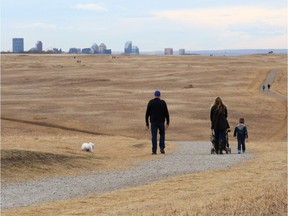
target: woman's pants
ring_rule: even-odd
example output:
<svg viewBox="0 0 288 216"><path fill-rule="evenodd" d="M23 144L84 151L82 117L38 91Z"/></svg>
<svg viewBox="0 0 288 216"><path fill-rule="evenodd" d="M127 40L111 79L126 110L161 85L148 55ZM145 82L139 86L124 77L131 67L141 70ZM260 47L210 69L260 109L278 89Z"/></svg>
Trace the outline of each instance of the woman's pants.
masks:
<svg viewBox="0 0 288 216"><path fill-rule="evenodd" d="M215 149L217 154L220 153L222 153L223 148L224 150L225 144L225 130L222 130L214 129L215 137Z"/></svg>

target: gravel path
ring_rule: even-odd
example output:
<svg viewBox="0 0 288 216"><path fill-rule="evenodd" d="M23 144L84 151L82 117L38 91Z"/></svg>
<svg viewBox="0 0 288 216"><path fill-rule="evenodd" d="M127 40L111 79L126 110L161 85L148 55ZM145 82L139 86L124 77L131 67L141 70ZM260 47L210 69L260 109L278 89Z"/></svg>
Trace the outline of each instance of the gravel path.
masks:
<svg viewBox="0 0 288 216"><path fill-rule="evenodd" d="M123 188L146 184L155 181L167 178L168 177L196 172L211 169L226 168L249 158L251 158L252 154L233 154L232 148L232 154L214 155L210 154L211 145L210 142L177 142L179 148L172 152L165 155L156 155L142 162L138 165L120 170L114 171L97 172L90 175L67 177L57 177L40 180L9 184L3 184L1 187L2 208L10 208L35 204L44 203L49 201L58 200L98 193L107 192Z"/></svg>

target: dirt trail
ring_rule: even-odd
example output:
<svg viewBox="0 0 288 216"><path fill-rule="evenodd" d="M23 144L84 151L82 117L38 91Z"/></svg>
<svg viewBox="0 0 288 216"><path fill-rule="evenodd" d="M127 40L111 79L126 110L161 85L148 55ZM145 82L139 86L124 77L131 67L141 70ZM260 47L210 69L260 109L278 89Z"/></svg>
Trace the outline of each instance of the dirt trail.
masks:
<svg viewBox="0 0 288 216"><path fill-rule="evenodd" d="M275 69L271 70L267 73L267 75L265 79L259 88L260 92L261 91L265 94L269 96L273 97L277 99L283 100L287 100L287 94L285 97L284 95L280 95L268 89L268 85L269 83L271 87L275 79L277 74L277 70L273 70ZM265 86L265 90L263 91L263 85Z"/></svg>
<svg viewBox="0 0 288 216"><path fill-rule="evenodd" d="M281 101L281 102L285 104L287 110L287 94L286 96L278 94L268 89L268 85L269 83L271 87L272 86L278 72L276 71L278 70L273 69L268 72L265 79L261 85L260 84L259 90L265 94L266 95L274 98ZM284 117L282 122L281 120L279 123L281 126L279 131L271 137L269 138L272 139L275 137L279 137L284 135L282 134L286 134L283 138L283 140L287 140L287 111L286 114L285 119ZM263 90L263 85L265 86L265 90Z"/></svg>

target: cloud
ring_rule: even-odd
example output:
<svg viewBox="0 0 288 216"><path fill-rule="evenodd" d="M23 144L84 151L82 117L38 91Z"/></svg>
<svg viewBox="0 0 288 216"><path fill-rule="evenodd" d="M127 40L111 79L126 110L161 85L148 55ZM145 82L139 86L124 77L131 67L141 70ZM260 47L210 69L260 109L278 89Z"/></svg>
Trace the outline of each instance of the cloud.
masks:
<svg viewBox="0 0 288 216"><path fill-rule="evenodd" d="M75 7L76 9L83 10L99 11L107 11L107 9L103 3L97 3L99 4L93 3L85 3L81 4L77 4Z"/></svg>
<svg viewBox="0 0 288 216"><path fill-rule="evenodd" d="M159 19L162 19L177 23L182 24L193 27L214 28L217 29L227 30L229 27L234 26L234 30L237 25L243 26L257 23L263 26L276 26L282 29L286 28L287 12L287 8L268 8L248 6L242 6L240 7L233 7L211 8L205 8L177 10L155 11L151 13Z"/></svg>
<svg viewBox="0 0 288 216"><path fill-rule="evenodd" d="M268 37L275 35L283 35L286 33L285 30L284 26L267 24L259 23L252 23L248 24L242 24L232 25L226 30L233 32L240 32L248 34L257 36L258 35L262 35Z"/></svg>
<svg viewBox="0 0 288 216"><path fill-rule="evenodd" d="M21 29L40 29L38 28L45 29L56 29L57 27L57 25L48 23L39 22L35 22L33 23L19 24L14 26L14 28Z"/></svg>

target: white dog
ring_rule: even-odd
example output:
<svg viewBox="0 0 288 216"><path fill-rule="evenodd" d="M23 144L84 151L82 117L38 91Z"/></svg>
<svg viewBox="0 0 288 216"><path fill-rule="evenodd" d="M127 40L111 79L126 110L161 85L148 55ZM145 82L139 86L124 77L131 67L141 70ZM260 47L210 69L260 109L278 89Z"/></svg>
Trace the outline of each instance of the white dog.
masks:
<svg viewBox="0 0 288 216"><path fill-rule="evenodd" d="M91 142L87 143L83 143L81 148L82 150L83 151L94 152L94 144Z"/></svg>

